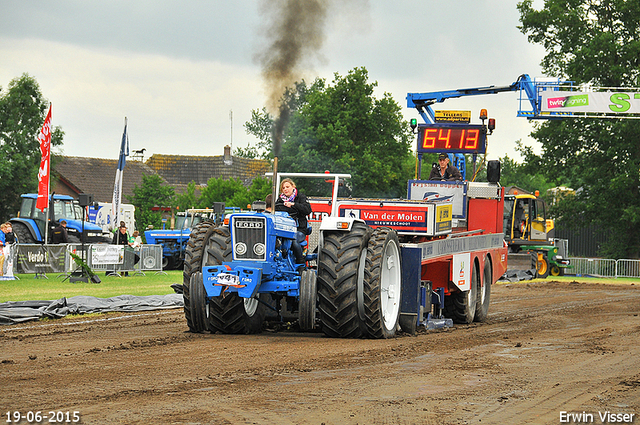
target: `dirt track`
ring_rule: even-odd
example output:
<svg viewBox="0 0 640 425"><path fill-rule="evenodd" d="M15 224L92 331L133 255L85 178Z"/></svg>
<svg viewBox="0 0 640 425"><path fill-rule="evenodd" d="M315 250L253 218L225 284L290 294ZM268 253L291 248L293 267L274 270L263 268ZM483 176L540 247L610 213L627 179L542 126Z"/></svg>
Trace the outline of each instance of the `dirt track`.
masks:
<svg viewBox="0 0 640 425"><path fill-rule="evenodd" d="M78 412L84 424L523 424L562 424L561 412L593 414L593 423L602 423L598 413L633 414L632 423L640 422L640 287L568 283L494 285L488 322L385 340L343 340L326 338L320 333L304 334L285 330L253 336L188 334L181 310L131 314L114 314L0 327L0 386L3 422L7 421L7 411Z"/></svg>

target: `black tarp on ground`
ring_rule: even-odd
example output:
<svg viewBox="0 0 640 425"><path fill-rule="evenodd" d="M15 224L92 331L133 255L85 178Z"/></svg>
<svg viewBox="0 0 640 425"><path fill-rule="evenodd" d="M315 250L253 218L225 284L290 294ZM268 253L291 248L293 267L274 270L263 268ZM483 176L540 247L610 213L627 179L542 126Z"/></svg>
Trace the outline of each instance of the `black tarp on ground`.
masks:
<svg viewBox="0 0 640 425"><path fill-rule="evenodd" d="M123 295L109 298L100 298L88 296L77 296L46 301L11 301L0 304L0 325L9 325L46 317L53 318L60 318L70 314L81 314L111 312L133 312L175 308L183 307L183 296L178 294L142 296Z"/></svg>
<svg viewBox="0 0 640 425"><path fill-rule="evenodd" d="M516 282L526 280L533 280L536 276L536 272L535 268L530 270L507 270L500 278L497 282Z"/></svg>

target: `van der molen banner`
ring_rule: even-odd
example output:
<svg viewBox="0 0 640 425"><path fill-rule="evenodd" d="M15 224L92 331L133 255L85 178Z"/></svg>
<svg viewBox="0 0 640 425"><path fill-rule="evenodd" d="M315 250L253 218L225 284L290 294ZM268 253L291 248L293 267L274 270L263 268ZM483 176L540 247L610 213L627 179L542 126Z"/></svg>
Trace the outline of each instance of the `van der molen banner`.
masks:
<svg viewBox="0 0 640 425"><path fill-rule="evenodd" d="M546 91L542 93L542 99L541 112L584 112L613 114L640 114L640 92L580 92L558 91Z"/></svg>

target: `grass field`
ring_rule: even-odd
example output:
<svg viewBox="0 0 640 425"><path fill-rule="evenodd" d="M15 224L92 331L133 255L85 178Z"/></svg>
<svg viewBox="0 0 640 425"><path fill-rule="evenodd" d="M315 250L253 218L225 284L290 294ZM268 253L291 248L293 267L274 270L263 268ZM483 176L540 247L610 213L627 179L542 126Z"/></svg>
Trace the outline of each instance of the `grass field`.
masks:
<svg viewBox="0 0 640 425"><path fill-rule="evenodd" d="M79 295L85 295L106 298L121 295L163 295L174 293L171 284L182 284L182 270L174 270L166 272L168 275L148 273L144 276L135 276L123 277L98 275L102 282L98 284L77 282L73 284L63 277L52 274L47 279L41 278L36 279L33 274L26 274L16 275L20 280L0 280L0 302L13 301L46 300L52 300ZM517 282L514 284L549 281L634 285L640 285L640 278L619 278L615 279L587 277L563 276Z"/></svg>
<svg viewBox="0 0 640 425"><path fill-rule="evenodd" d="M71 283L69 279L63 280L64 276L57 277L57 274L51 274L46 278L37 278L32 274L25 274L15 275L20 279L14 280L0 280L0 302L13 301L48 300L55 300L65 297L72 297L78 295L85 295L106 298L121 295L134 295L138 296L153 295L163 295L170 294L175 292L170 285L182 283L182 271L178 270L168 271L166 275L149 273L143 275L124 277L98 275L102 282L98 284L77 282Z"/></svg>

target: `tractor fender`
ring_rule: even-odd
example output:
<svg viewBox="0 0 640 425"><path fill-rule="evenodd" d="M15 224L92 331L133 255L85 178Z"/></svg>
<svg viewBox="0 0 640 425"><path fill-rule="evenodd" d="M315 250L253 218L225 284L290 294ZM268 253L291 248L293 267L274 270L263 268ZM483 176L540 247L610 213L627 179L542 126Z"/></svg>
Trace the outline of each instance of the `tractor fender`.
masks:
<svg viewBox="0 0 640 425"><path fill-rule="evenodd" d="M19 218L11 218L10 221L12 223L20 223L26 226L34 240L42 242L43 238L38 227L33 219L27 219L17 217Z"/></svg>
<svg viewBox="0 0 640 425"><path fill-rule="evenodd" d="M327 231L342 231L349 232L353 226L354 223L358 222L366 225L365 221L361 219L357 218L349 217L335 217L327 216L322 218L322 221L320 227L320 232Z"/></svg>

